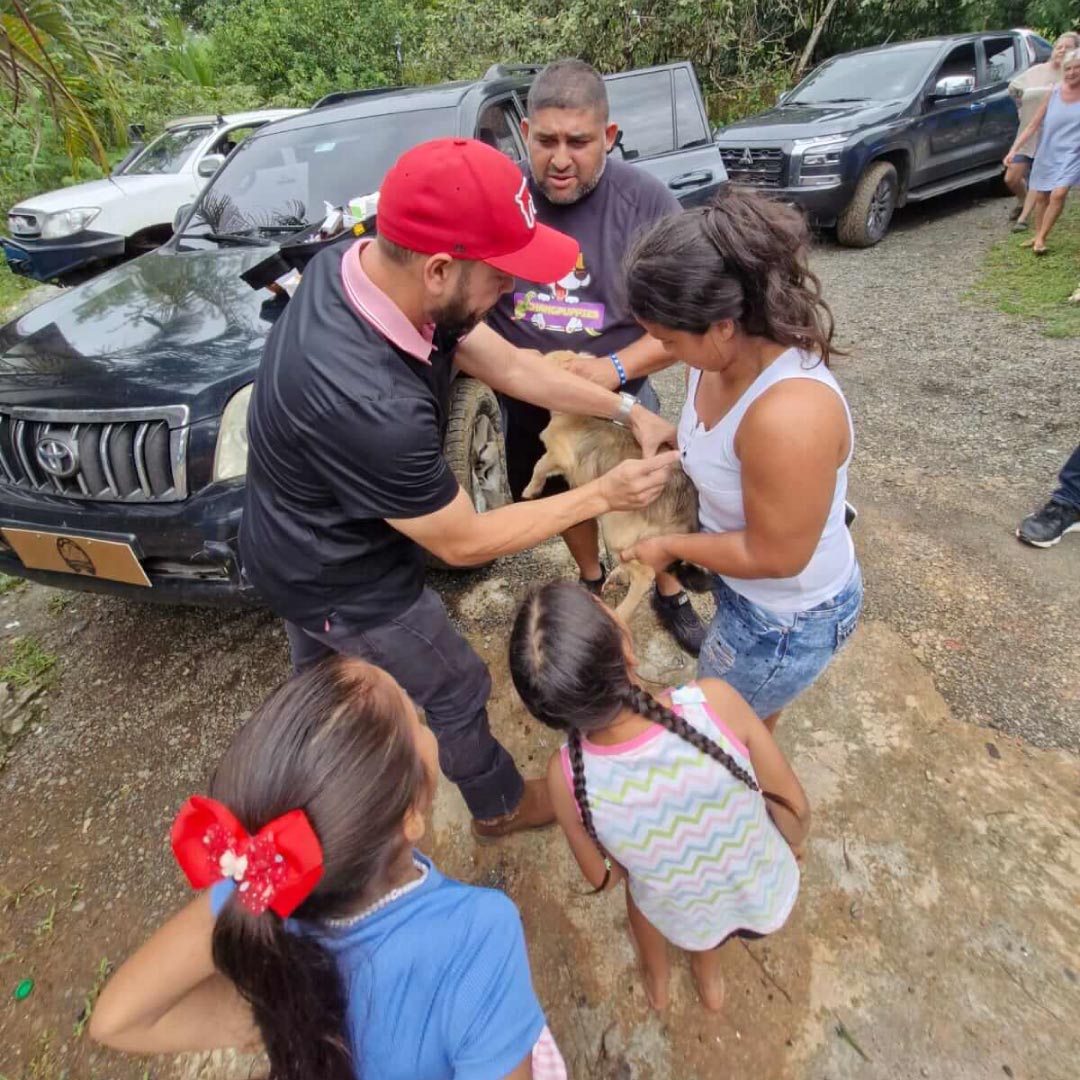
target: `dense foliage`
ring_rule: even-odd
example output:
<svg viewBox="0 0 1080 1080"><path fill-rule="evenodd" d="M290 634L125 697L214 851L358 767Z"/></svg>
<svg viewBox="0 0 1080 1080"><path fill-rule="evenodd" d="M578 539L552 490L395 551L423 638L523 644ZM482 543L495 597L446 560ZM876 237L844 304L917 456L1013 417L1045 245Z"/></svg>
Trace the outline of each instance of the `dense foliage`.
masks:
<svg viewBox="0 0 1080 1080"><path fill-rule="evenodd" d="M815 60L847 48L944 32L1025 25L1051 35L1080 23L1077 0L651 0L379 0L58 0L0 0L0 109L6 122L0 130L0 210L27 193L99 175L125 151L127 123L139 122L152 134L168 116L270 105L306 105L332 89L477 76L493 61L543 61L562 55L580 55L606 71L688 57L695 63L714 121L758 109L791 82L801 54L823 14L832 7L814 50Z"/></svg>

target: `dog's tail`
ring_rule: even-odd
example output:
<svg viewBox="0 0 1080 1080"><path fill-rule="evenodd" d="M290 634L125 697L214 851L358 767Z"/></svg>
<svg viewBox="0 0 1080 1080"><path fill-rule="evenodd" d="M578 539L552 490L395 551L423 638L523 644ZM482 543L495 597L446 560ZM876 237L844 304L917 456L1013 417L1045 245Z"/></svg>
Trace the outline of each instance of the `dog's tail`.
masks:
<svg viewBox="0 0 1080 1080"><path fill-rule="evenodd" d="M706 593L712 590L713 584L713 577L712 573L694 564L678 560L671 569L677 579L684 588L691 592L698 593Z"/></svg>

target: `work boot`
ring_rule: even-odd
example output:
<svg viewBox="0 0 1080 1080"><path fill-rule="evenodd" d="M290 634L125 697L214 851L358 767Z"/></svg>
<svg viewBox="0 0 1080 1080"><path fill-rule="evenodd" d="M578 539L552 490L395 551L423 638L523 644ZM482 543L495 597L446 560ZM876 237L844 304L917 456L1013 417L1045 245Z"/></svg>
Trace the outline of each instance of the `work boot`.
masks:
<svg viewBox="0 0 1080 1080"><path fill-rule="evenodd" d="M1016 536L1025 543L1042 548L1050 547L1058 543L1064 534L1080 529L1080 509L1051 499L1043 508L1024 519L1016 531Z"/></svg>
<svg viewBox="0 0 1080 1080"><path fill-rule="evenodd" d="M706 636L706 628L691 604L687 593L681 590L672 596L664 596L654 587L651 602L653 608L661 622L684 650L694 656L699 655Z"/></svg>
<svg viewBox="0 0 1080 1080"><path fill-rule="evenodd" d="M526 780L524 794L518 806L511 812L496 818L484 820L473 818L471 827L475 838L479 843L491 843L516 832L550 827L556 819L545 779Z"/></svg>

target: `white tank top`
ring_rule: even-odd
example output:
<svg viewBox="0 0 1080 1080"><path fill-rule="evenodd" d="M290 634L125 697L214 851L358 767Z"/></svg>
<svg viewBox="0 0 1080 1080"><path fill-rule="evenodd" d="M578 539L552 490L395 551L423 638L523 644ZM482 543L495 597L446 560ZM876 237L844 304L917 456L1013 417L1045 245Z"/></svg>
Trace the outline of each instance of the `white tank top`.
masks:
<svg viewBox="0 0 1080 1080"><path fill-rule="evenodd" d="M694 404L701 372L691 368L686 399L679 422L678 438L683 467L697 489L701 530L710 533L740 531L746 528L740 465L734 446L738 428L747 410L764 392L783 380L797 378L814 380L828 386L841 398L848 418L851 450L842 465L838 468L831 507L816 549L808 565L796 576L780 579L741 579L720 575L732 589L754 603L777 612L804 612L832 598L846 586L856 566L854 547L845 522L845 502L849 464L854 448L854 433L847 403L833 374L815 355L791 348L764 369L723 418L709 431L700 423Z"/></svg>

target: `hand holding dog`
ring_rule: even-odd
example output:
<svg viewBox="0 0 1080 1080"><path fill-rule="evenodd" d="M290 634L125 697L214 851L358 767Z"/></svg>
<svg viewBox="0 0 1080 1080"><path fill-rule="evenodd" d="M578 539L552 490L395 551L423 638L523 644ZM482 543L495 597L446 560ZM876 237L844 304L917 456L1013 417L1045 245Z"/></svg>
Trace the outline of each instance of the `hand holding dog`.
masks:
<svg viewBox="0 0 1080 1080"><path fill-rule="evenodd" d="M641 459L626 459L598 479L600 492L611 510L634 510L648 506L660 496L671 472L678 465L679 451L669 451Z"/></svg>
<svg viewBox="0 0 1080 1080"><path fill-rule="evenodd" d="M665 572L675 559L667 549L662 538L649 538L641 541L620 553L620 559L624 562L636 561L647 565L657 573Z"/></svg>

